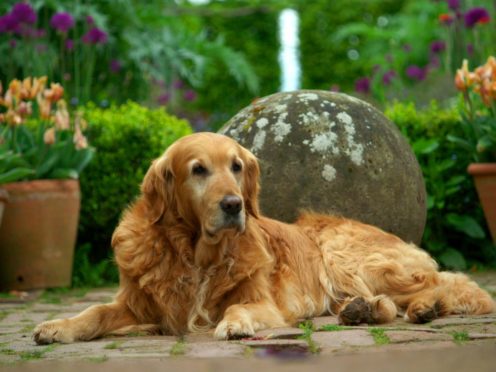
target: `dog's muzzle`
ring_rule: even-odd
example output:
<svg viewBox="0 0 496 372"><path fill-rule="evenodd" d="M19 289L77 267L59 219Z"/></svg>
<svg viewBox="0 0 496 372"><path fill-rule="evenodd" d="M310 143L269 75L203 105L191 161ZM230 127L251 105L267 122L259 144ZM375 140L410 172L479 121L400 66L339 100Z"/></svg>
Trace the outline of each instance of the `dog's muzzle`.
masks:
<svg viewBox="0 0 496 372"><path fill-rule="evenodd" d="M238 230L244 230L244 220L242 212L243 208L243 202L241 198L235 195L226 195L220 202L220 207L224 215L223 218L223 222L224 228L234 228Z"/></svg>

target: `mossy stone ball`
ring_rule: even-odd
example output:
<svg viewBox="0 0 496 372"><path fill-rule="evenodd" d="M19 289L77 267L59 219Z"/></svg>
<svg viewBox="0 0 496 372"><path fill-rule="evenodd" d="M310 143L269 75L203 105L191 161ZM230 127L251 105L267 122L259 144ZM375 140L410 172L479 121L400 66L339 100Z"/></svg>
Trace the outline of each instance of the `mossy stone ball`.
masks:
<svg viewBox="0 0 496 372"><path fill-rule="evenodd" d="M368 103L348 95L326 91L300 90L301 91L277 93L257 100L237 114L218 131L233 138L256 155L261 165L261 183L260 206L264 215L287 222L295 221L301 209L347 217L377 226L400 237L407 242L420 243L426 222L426 192L421 170L409 144L394 124L389 121L382 113Z"/></svg>

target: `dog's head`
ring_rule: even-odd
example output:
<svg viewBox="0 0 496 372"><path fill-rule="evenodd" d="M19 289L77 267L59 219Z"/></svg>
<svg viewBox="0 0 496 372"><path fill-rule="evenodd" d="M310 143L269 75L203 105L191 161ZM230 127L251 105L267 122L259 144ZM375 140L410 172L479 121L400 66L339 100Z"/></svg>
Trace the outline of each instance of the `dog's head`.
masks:
<svg viewBox="0 0 496 372"><path fill-rule="evenodd" d="M247 215L258 216L258 189L259 167L255 156L232 139L222 135L211 133L197 133L182 138L169 147L164 154L153 162L144 179L141 188L149 210L149 217L154 224L170 216L196 229L200 229L205 238L216 241L226 232L231 231L244 232Z"/></svg>

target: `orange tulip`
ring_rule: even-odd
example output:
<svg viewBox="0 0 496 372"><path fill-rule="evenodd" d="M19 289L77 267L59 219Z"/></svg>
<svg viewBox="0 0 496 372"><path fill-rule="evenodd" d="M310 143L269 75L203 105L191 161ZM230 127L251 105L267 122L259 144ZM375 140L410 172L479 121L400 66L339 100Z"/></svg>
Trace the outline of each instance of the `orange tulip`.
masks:
<svg viewBox="0 0 496 372"><path fill-rule="evenodd" d="M47 99L53 103L58 101L63 97L64 91L63 87L60 84L56 83L51 83L50 87L51 88L44 91L44 95L46 99Z"/></svg>

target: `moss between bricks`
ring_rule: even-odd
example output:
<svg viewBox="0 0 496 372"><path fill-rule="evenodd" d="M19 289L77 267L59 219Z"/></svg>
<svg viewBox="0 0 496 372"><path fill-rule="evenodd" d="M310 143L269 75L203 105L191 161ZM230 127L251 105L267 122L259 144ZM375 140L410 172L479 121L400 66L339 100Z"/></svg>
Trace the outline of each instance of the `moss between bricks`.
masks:
<svg viewBox="0 0 496 372"><path fill-rule="evenodd" d="M370 327L369 332L372 336L376 345L386 345L390 343L391 342L389 338L385 332L385 328L371 328Z"/></svg>
<svg viewBox="0 0 496 372"><path fill-rule="evenodd" d="M458 344L462 344L465 342L469 341L470 339L469 335L467 331L453 331L455 332L451 332L453 339L454 342Z"/></svg>
<svg viewBox="0 0 496 372"><path fill-rule="evenodd" d="M54 350L56 346L56 344L52 344L40 350L21 351L16 353L20 358L23 361L33 360L45 358L44 357L45 354Z"/></svg>
<svg viewBox="0 0 496 372"><path fill-rule="evenodd" d="M185 354L186 348L186 344L184 340L183 339L179 339L172 347L170 351L170 355L173 356L180 356Z"/></svg>
<svg viewBox="0 0 496 372"><path fill-rule="evenodd" d="M109 343L104 346L104 349L109 350L119 349L123 342L114 341Z"/></svg>
<svg viewBox="0 0 496 372"><path fill-rule="evenodd" d="M298 339L301 339L307 342L309 351L314 354L318 353L320 350L318 346L314 341L312 338L312 335L315 330L315 326L311 320L307 320L299 324L297 327L303 331L303 335L299 336Z"/></svg>

